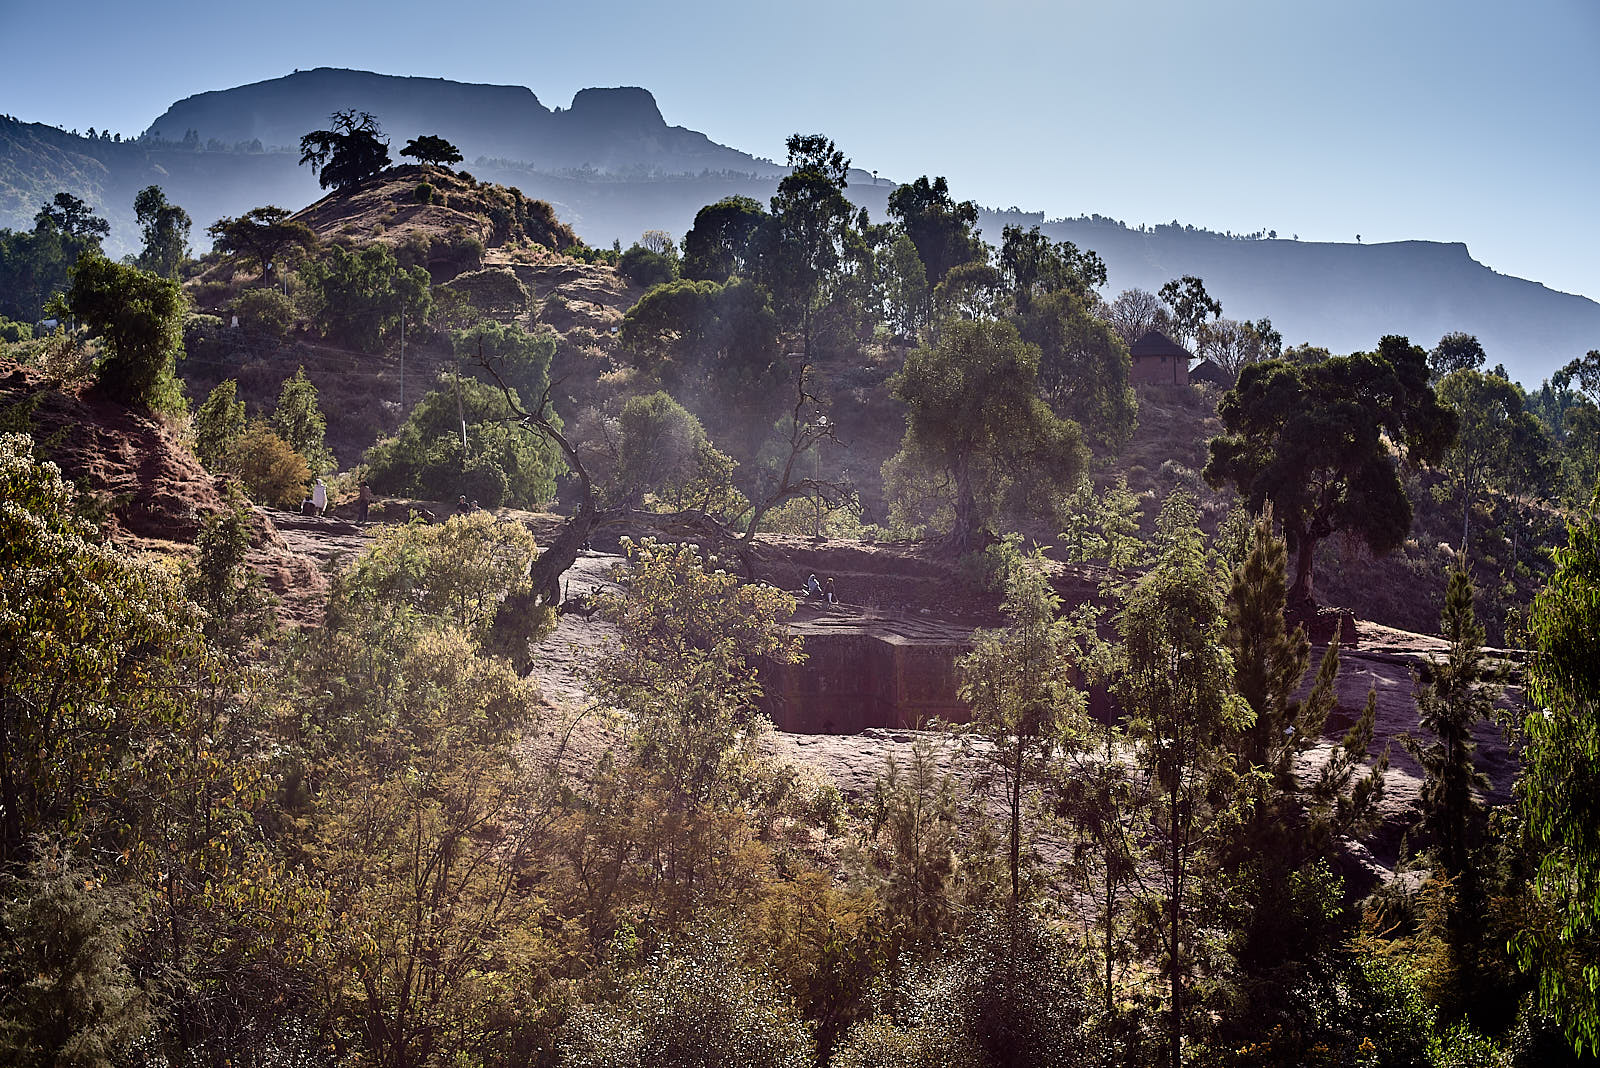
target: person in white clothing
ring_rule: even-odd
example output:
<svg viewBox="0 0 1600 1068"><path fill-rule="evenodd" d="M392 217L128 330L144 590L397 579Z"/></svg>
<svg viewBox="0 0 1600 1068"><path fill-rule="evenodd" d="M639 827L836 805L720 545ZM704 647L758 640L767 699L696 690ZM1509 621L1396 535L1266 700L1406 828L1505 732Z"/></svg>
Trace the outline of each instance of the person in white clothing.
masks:
<svg viewBox="0 0 1600 1068"><path fill-rule="evenodd" d="M315 482L312 492L312 503L316 514L321 515L326 513L328 498L327 489L322 479L318 477Z"/></svg>

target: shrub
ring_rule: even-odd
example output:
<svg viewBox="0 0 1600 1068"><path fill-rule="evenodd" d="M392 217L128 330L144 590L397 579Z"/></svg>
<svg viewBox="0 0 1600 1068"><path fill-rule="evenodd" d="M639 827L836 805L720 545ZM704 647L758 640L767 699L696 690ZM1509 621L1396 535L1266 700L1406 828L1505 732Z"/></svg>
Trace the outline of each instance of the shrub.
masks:
<svg viewBox="0 0 1600 1068"><path fill-rule="evenodd" d="M15 322L0 316L0 342L12 343L31 340L34 336L32 328L29 324Z"/></svg>
<svg viewBox="0 0 1600 1068"><path fill-rule="evenodd" d="M295 323L295 307L292 299L278 290L257 288L246 291L234 302L233 311L239 318L241 325L253 329L262 331L278 338L286 337Z"/></svg>
<svg viewBox="0 0 1600 1068"><path fill-rule="evenodd" d="M66 300L70 311L92 332L103 339L106 353L98 368L99 383L109 396L133 405L180 413L184 405L181 386L174 377L173 364L182 344L184 301L176 283L100 257L86 257L73 270L73 283Z"/></svg>
<svg viewBox="0 0 1600 1068"><path fill-rule="evenodd" d="M617 266L618 272L636 285L647 288L674 280L678 277L679 267L676 257L660 252L653 252L636 243L620 256Z"/></svg>
<svg viewBox="0 0 1600 1068"><path fill-rule="evenodd" d="M245 431L245 404L236 399L237 385L235 380L229 379L218 384L196 411L192 423L195 451L204 466L211 471L221 470L234 444Z"/></svg>
<svg viewBox="0 0 1600 1068"><path fill-rule="evenodd" d="M441 287L448 292L460 294L475 307L490 313L518 313L527 305L530 295L527 289L511 270L503 268L489 268L462 273Z"/></svg>
<svg viewBox="0 0 1600 1068"><path fill-rule="evenodd" d="M734 1064L750 1068L800 1068L814 1064L810 1032L769 975L741 964L735 943L726 936L701 934L677 954L661 953L642 968L618 1004L579 1007L562 1033L563 1065L567 1068L711 1068Z"/></svg>
<svg viewBox="0 0 1600 1068"><path fill-rule="evenodd" d="M306 460L265 422L258 420L250 424L227 451L222 465L225 469L239 476L248 494L257 502L293 510L304 499L311 476Z"/></svg>
<svg viewBox="0 0 1600 1068"><path fill-rule="evenodd" d="M377 443L365 455L371 485L378 493L415 496L433 500L452 500L463 494L489 508L509 504L530 507L553 496L556 459L553 450L543 439L510 422L510 410L500 389L469 378L459 381L461 404L469 426L469 456L463 456L455 381L444 380L418 403L394 436Z"/></svg>
<svg viewBox="0 0 1600 1068"><path fill-rule="evenodd" d="M428 204L432 202L435 192L435 187L431 184L427 182L422 182L417 185L412 193L415 201L422 204Z"/></svg>

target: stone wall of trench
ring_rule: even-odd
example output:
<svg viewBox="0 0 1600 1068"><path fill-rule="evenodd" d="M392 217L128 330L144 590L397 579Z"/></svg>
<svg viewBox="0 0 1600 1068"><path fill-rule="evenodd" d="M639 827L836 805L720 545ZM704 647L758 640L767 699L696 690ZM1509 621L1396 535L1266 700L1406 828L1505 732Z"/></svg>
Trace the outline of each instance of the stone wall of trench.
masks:
<svg viewBox="0 0 1600 1068"><path fill-rule="evenodd" d="M768 665L762 674L764 708L781 731L811 734L856 734L870 728L902 729L920 727L935 719L964 723L969 711L957 695L956 659L969 649L964 641L907 640L898 635L856 631L803 634L807 659L796 665Z"/></svg>

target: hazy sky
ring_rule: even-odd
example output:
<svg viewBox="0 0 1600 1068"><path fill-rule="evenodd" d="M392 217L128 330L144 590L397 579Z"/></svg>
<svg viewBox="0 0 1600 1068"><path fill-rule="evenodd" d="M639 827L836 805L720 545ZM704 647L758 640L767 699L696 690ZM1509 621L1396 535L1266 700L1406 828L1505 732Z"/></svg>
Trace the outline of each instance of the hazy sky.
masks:
<svg viewBox="0 0 1600 1068"><path fill-rule="evenodd" d="M558 4L461 0L359 4L297 0L251 5L0 0L0 111L64 126L139 133L175 99L321 65L529 86L547 106L565 106L580 87L641 84L654 92L666 119L758 155L780 158L787 133L821 131L833 137L858 166L900 179L945 173L956 196L1063 216L1097 212L1133 223L1177 221L1242 233L1264 228L1317 240L1459 239L1492 268L1600 299L1600 4L1593 0L1125 0L1101 2L818 0L780 5L748 0L619 0Z"/></svg>

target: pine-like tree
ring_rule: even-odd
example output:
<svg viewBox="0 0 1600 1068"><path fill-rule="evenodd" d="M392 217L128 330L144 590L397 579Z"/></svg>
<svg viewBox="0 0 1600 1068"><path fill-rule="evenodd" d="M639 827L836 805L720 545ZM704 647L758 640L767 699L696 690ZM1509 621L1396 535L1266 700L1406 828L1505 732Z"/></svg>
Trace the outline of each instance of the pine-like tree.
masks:
<svg viewBox="0 0 1600 1068"><path fill-rule="evenodd" d="M1477 747L1471 733L1476 722L1491 719L1503 672L1486 659L1483 648L1485 632L1473 613L1473 587L1464 556L1459 556L1450 574L1442 620L1442 634L1449 643L1449 654L1424 666L1416 675L1416 698L1421 728L1433 736L1432 742L1406 735L1402 743L1424 771L1420 823L1432 842L1441 871L1449 877L1470 877L1470 853L1483 813L1480 795L1490 784L1473 760Z"/></svg>

